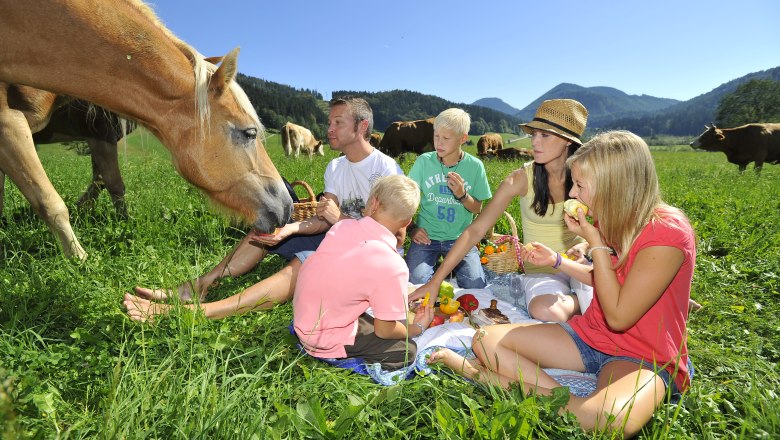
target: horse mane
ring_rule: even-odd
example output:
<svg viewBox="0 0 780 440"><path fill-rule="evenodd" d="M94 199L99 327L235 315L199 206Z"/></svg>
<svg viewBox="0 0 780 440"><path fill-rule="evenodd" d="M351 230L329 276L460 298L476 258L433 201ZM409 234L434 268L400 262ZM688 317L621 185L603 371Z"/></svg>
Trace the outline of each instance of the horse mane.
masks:
<svg viewBox="0 0 780 440"><path fill-rule="evenodd" d="M128 0L131 6L135 7L141 14L149 18L151 22L169 38L178 49L190 59L193 68L195 80L195 105L200 123L201 138L205 138L204 128L209 128L210 110L208 98L208 87L212 74L217 71L217 66L207 61L204 56L191 46L179 38L163 24L152 8L141 0ZM264 129L255 110L248 97L235 80L230 83L230 89L241 107L258 123L258 130L264 134Z"/></svg>

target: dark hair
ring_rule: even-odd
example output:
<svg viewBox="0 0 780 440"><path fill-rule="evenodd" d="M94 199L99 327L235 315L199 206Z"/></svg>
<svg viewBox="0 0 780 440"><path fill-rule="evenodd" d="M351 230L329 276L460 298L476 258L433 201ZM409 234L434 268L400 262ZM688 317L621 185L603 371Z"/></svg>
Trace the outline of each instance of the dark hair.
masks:
<svg viewBox="0 0 780 440"><path fill-rule="evenodd" d="M365 99L359 97L348 95L338 97L334 97L329 103L329 108L332 108L338 105L346 105L350 110L353 116L356 130L360 122L364 120L368 120L368 126L364 136L367 141L369 139L373 129L373 113L371 107Z"/></svg>
<svg viewBox="0 0 780 440"><path fill-rule="evenodd" d="M548 204L552 203L548 182L548 173L544 165L534 162L533 167L533 178L534 199L531 205L532 209L540 216L544 216L547 211ZM565 171L565 196L572 190L573 183L568 166ZM573 142L567 147L567 158L571 156L581 145Z"/></svg>

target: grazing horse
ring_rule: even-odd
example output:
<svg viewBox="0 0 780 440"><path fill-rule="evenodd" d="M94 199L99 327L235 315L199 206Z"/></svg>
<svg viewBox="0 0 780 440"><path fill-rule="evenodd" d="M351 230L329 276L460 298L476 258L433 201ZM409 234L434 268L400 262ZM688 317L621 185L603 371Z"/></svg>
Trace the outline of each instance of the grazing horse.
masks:
<svg viewBox="0 0 780 440"><path fill-rule="evenodd" d="M271 162L261 141L263 128L249 100L236 82L238 47L222 58L219 67L208 60L165 28L146 4L131 0L38 0L31 2L0 0L0 111L0 169L11 177L37 213L57 236L67 256L87 258L69 223L67 208L48 180L36 154L29 126L23 114L9 106L8 84L20 84L86 100L135 121L144 126L168 148L177 171L218 205L265 233L287 222L292 213L292 201L278 172Z"/></svg>

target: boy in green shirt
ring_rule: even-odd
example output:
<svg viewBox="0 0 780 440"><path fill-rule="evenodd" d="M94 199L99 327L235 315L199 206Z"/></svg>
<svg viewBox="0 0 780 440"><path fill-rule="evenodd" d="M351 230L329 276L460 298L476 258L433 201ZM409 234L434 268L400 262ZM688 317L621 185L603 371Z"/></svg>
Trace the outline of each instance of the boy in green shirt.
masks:
<svg viewBox="0 0 780 440"><path fill-rule="evenodd" d="M430 280L440 256L445 256L464 229L470 225L483 206L483 201L492 197L483 163L477 158L462 150L462 144L467 141L471 121L467 112L453 107L440 113L434 120L434 151L418 156L408 176L419 184L422 195L416 223L409 226L408 232L411 242L406 258L410 273L410 283L423 284ZM486 284L484 271L480 262L479 253L475 245L454 270L460 288L483 288Z"/></svg>

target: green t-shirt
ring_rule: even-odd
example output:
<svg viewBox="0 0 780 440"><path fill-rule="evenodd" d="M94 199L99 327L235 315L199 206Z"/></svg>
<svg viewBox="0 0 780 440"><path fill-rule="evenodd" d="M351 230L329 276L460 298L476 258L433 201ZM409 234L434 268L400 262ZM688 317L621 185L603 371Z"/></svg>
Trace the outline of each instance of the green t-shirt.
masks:
<svg viewBox="0 0 780 440"><path fill-rule="evenodd" d="M422 154L416 160L409 173L409 177L418 183L422 193L422 197L416 223L427 231L429 238L437 241L454 240L458 238L464 229L472 223L474 215L465 208L461 203L457 201L447 185L446 176L448 172L456 172L464 179L466 191L477 200L484 201L492 197L484 166L479 159L465 152L462 160L452 167L447 167L441 164L435 151Z"/></svg>

